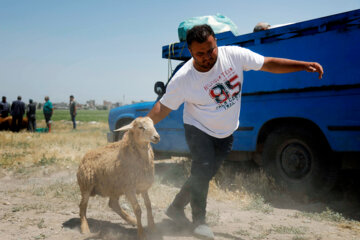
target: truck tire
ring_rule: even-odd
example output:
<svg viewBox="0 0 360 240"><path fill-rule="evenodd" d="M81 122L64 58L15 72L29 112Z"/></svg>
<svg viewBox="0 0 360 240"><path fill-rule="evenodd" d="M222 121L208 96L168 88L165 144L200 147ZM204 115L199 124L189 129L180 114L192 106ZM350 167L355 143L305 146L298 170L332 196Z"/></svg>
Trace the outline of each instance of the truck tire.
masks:
<svg viewBox="0 0 360 240"><path fill-rule="evenodd" d="M131 123L133 120L134 119L127 118L126 119L122 119L116 123L116 127L115 129L121 128L122 127L126 125ZM117 141L121 140L125 132L115 132L115 141Z"/></svg>
<svg viewBox="0 0 360 240"><path fill-rule="evenodd" d="M290 192L297 194L304 194L308 196L318 197L330 191L336 181L339 168L338 159L334 158L326 142L321 140L321 138L316 136L306 129L292 127L288 126L276 130L269 134L265 142L263 152L263 166L266 173L274 178L275 182Z"/></svg>

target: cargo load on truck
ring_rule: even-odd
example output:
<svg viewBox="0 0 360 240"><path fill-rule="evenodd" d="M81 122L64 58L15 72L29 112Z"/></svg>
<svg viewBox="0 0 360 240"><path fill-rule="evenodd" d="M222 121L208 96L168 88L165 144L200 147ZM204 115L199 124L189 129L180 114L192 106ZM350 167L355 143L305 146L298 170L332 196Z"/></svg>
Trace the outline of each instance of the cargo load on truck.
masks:
<svg viewBox="0 0 360 240"><path fill-rule="evenodd" d="M184 41L186 40L186 36L187 30L191 29L192 27L196 25L207 24L212 27L213 30L215 34L231 31L234 35L238 35L239 34L237 26L235 25L231 19L221 14L217 14L215 15L203 16L190 18L180 23L178 29L178 33L179 39L180 41Z"/></svg>

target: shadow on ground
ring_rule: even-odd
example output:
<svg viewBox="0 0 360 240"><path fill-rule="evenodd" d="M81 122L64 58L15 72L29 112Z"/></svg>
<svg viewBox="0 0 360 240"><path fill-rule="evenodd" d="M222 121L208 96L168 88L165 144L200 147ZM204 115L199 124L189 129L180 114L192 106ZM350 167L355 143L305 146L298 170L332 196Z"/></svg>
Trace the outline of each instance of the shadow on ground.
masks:
<svg viewBox="0 0 360 240"><path fill-rule="evenodd" d="M137 229L131 226L118 223L112 223L109 221L99 220L88 218L88 222L91 233L88 235L84 235L84 239L88 240L93 239L105 239L110 240L114 239L131 240L137 240ZM159 240L163 239L163 236L182 237L187 237L192 236L192 228L188 226L183 226L175 224L174 222L168 219L164 219L160 222L156 222L156 231L151 232L145 227L144 227L148 240ZM80 218L73 218L63 223L63 227L75 230L80 232Z"/></svg>
<svg viewBox="0 0 360 240"><path fill-rule="evenodd" d="M84 239L116 239L135 240L137 235L137 230L129 226L129 227L119 224L112 223L108 221L99 220L88 218L88 222L91 233L87 235L84 235ZM73 218L63 223L63 227L72 229L80 232L80 218Z"/></svg>

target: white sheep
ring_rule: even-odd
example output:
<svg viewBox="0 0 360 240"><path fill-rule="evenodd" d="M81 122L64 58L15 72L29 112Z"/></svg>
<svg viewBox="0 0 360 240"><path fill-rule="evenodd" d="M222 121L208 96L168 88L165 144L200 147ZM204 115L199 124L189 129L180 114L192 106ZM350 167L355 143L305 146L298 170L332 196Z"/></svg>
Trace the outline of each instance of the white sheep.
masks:
<svg viewBox="0 0 360 240"><path fill-rule="evenodd" d="M86 233L90 232L86 217L87 204L90 196L99 195L105 197L109 197L109 207L121 216L124 220L133 225L137 225L139 239L144 239L145 237L141 221L141 209L135 195L141 193L146 206L148 225L152 231L155 227L150 200L148 194L148 190L151 186L154 180L154 155L150 142L157 143L160 141L160 137L155 128L152 120L148 117L139 117L127 125L115 131L127 131L124 135L122 140L91 151L85 154L79 166L77 174L77 178L81 193L82 198L79 206L80 208L81 232ZM124 194L131 205L136 217L136 221L125 212L120 206L118 201L120 196Z"/></svg>

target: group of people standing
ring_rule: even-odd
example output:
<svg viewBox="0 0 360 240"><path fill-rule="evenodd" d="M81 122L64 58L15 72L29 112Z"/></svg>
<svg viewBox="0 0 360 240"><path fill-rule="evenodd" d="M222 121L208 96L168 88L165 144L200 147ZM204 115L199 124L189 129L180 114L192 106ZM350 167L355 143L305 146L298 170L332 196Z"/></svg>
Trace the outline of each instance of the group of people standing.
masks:
<svg viewBox="0 0 360 240"><path fill-rule="evenodd" d="M25 104L22 100L22 96L18 96L16 100L12 102L11 107L6 98L4 95L0 104L0 118L6 118L11 114L12 118L10 129L14 132L19 132L22 127L23 123L23 117L25 112L28 120L28 124L27 128L29 132L36 132L36 103L34 103L32 99L29 99L29 103L26 107ZM43 112L47 128L49 133L51 130L51 119L54 110L53 105L48 96L44 98L45 102L43 108ZM75 99L73 95L70 96L70 101L69 105L70 109L70 113L73 124L73 129L76 129L76 122L75 118L77 112Z"/></svg>

